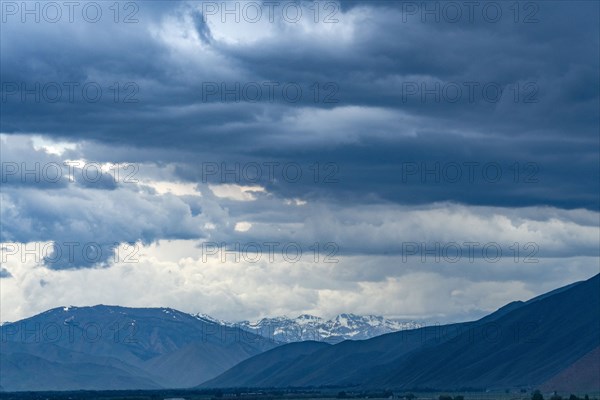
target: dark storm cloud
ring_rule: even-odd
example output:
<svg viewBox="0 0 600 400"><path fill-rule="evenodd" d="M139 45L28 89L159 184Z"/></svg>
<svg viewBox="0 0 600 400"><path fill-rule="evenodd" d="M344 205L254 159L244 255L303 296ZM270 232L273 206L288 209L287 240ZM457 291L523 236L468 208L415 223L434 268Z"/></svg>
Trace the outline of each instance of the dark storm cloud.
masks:
<svg viewBox="0 0 600 400"><path fill-rule="evenodd" d="M506 206L549 205L560 207L598 209L598 198L598 4L594 2L535 2L536 9L521 9L518 17L503 3L481 3L471 22L465 14L457 24L422 13L419 2L342 2L333 25L281 22L266 25L239 24L240 29L251 29L232 40L224 40L237 25L201 17L201 3L140 2L139 23L127 25L104 21L100 24L19 24L9 20L3 27L2 48L2 132L32 132L74 140L89 139L115 147L126 146L154 153L152 161L165 162L179 160L177 172L182 179L202 180L202 161L233 163L274 161L299 163L305 172L316 163L335 163L337 183L317 184L307 172L298 182L261 180L268 190L289 197L302 195L308 198L335 197L340 201L359 202L383 199L406 204L421 204L439 201ZM206 97L207 83L232 87L250 82L285 84L298 81L304 96L294 102L277 91L272 101L264 93L258 102L221 100L221 93ZM25 82L28 88L51 83L79 82L73 102L67 100L65 90L59 102L35 101L29 94L23 102L15 85ZM87 100L79 88L93 81L104 95L97 103ZM501 4L502 18L494 23L480 14L486 4ZM492 170L485 176L481 167L499 168L502 176L497 182ZM444 2L428 2L424 9L442 9ZM470 181L466 164L476 164L475 177ZM460 165L463 178L454 182L455 164ZM314 101L313 83L319 83L319 101ZM264 28L276 33L262 36ZM97 154L105 160L114 154Z"/></svg>
<svg viewBox="0 0 600 400"><path fill-rule="evenodd" d="M150 192L145 193L122 186L114 190L94 190L76 185L67 189L51 190L2 188L2 228L0 242L10 243L7 254L24 254L27 249L33 252L32 259L53 269L71 269L96 266L107 266L111 263L121 261L115 251L119 244L128 243L148 244L160 239L196 239L202 237L203 216L192 212L191 206L175 196L156 196ZM26 245L31 242L53 242L46 244L33 243ZM152 215L152 221L146 221L148 215Z"/></svg>
<svg viewBox="0 0 600 400"><path fill-rule="evenodd" d="M329 315L345 312L424 316L444 314L448 320L476 318L512 300L523 299L597 273L599 161L598 134L599 2L323 1L317 17L313 1L280 4L303 5L304 17L293 23L278 10L273 21L234 22L231 13L224 24L212 6L245 8L254 2L218 2L189 1L79 2L73 23L63 18L56 23L2 11L0 73L0 241L3 314L14 320L61 304L113 303L147 306L159 304L238 319L269 315L310 313ZM279 253L273 263L264 256L259 264L244 262L250 243L295 244L306 255L296 264ZM452 256L455 242L463 253L458 263L423 251L441 246ZM204 260L206 243L234 250L225 257ZM102 9L102 20L93 23L79 11L97 3ZM503 255L498 261L483 254L485 245L499 245ZM460 22L446 20L455 6L463 7ZM315 246L335 263L315 262ZM28 2L26 7L46 7L64 2ZM473 260L464 243L479 243ZM24 5L19 1L1 1L0 7ZM503 12L499 21L491 20L497 7ZM470 17L464 4L477 4ZM61 178L54 181L55 166L61 167ZM406 243L416 252L406 258Z"/></svg>

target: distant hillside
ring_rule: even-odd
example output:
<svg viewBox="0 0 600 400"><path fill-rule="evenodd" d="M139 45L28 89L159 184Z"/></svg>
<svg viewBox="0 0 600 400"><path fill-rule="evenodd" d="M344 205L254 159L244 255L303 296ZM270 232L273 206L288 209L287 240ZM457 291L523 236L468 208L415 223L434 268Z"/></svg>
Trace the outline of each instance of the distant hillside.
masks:
<svg viewBox="0 0 600 400"><path fill-rule="evenodd" d="M30 318L0 327L2 338L0 345L0 385L7 390L139 389L190 387L215 376L247 358L277 346L272 341L234 327L228 327L171 309L159 308L140 309L101 305L92 307L74 307L56 308Z"/></svg>
<svg viewBox="0 0 600 400"><path fill-rule="evenodd" d="M600 345L600 274L589 280L560 289L527 302L515 302L478 321L466 323L424 328L388 334L364 341L347 341L320 349L308 354L294 355L291 345L282 346L267 353L280 360L277 369L261 368L267 363L266 354L248 359L218 377L203 384L203 387L265 386L280 387L293 386L297 387L330 385L339 386L385 387L403 389L433 388L446 389L474 388L481 389L500 389L516 387L533 387L552 382L550 378L559 376ZM600 390L600 376L589 382ZM252 370L252 379L242 372Z"/></svg>
<svg viewBox="0 0 600 400"><path fill-rule="evenodd" d="M384 319L383 317L342 314L330 321L311 316L303 315L295 319L277 318L264 319L255 324L249 322L231 323L220 321L203 314L191 315L167 308L129 308L99 305L92 307L60 307L21 321L3 324L0 328L2 335L0 369L0 383L5 390L145 389L191 387L216 376L249 357L273 348L282 343L305 340L317 336L321 341L338 342L346 338L367 338L384 333L415 326Z"/></svg>
<svg viewBox="0 0 600 400"><path fill-rule="evenodd" d="M266 387L273 386L269 378L274 374L279 374L286 368L290 362L310 356L319 350L328 349L331 345L323 342L309 341L303 342L296 342L270 350L252 358L252 362L242 362L220 376L219 379L225 381L229 379L235 381L235 385L227 385L230 387L236 387L255 386Z"/></svg>

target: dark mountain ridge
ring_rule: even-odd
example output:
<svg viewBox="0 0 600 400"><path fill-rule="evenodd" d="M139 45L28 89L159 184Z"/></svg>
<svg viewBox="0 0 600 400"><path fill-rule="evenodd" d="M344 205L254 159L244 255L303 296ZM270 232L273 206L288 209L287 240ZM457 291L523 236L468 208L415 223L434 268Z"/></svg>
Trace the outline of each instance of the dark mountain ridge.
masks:
<svg viewBox="0 0 600 400"><path fill-rule="evenodd" d="M275 347L276 343L238 328L222 326L213 322L168 308L133 308L99 305L92 307L72 307L56 308L18 322L5 324L0 329L2 337L0 348L1 385L7 390L65 390L88 389L150 389L164 387L176 388L193 386L226 370L244 359Z"/></svg>
<svg viewBox="0 0 600 400"><path fill-rule="evenodd" d="M512 302L478 321L430 326L390 333L366 340L347 340L334 345L311 341L283 345L234 326L227 326L209 318L184 313L168 308L129 308L116 306L70 307L56 308L18 322L5 324L0 327L0 387L7 391L29 390L71 390L148 389L193 387L204 381L201 387L317 387L322 386L406 389L493 389L542 387L548 390L566 388L600 391L600 364L597 356L600 345L600 274L590 279L564 287L525 302Z"/></svg>
<svg viewBox="0 0 600 400"><path fill-rule="evenodd" d="M448 389L472 388L481 389L500 389L516 387L531 387L543 384L598 347L600 341L600 274L588 280L567 286L525 302L513 302L478 321L423 328L387 334L363 341L347 341L302 355L290 358L288 344L271 350L270 354L283 360L276 370L260 368L266 354L248 359L217 377L204 383L202 387L265 387L352 386L407 389L431 388ZM252 369L252 376L241 372Z"/></svg>

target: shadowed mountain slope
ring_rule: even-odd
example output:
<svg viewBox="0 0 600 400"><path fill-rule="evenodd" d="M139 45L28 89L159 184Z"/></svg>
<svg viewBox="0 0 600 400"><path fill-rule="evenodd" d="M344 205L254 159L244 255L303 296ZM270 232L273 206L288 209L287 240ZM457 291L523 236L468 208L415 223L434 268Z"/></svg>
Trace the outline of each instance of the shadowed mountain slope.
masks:
<svg viewBox="0 0 600 400"><path fill-rule="evenodd" d="M579 359L600 346L600 274L591 279L556 290L526 302L513 302L479 321L441 326L434 326L388 334L364 341L347 341L302 355L293 356L294 349L286 345L270 352L283 360L276 369L261 368L266 354L246 360L238 375L235 368L201 385L206 387L264 386L293 387L332 385L337 386L385 387L405 389L428 388L444 389L530 387L542 384L571 366ZM244 370L254 370L253 378L249 379Z"/></svg>
<svg viewBox="0 0 600 400"><path fill-rule="evenodd" d="M0 348L0 384L7 390L140 389L190 387L215 376L249 357L275 347L276 343L234 327L226 327L207 320L171 309L150 308L142 309L100 305L92 307L73 307L57 308L15 323L5 324L0 328L2 336Z"/></svg>

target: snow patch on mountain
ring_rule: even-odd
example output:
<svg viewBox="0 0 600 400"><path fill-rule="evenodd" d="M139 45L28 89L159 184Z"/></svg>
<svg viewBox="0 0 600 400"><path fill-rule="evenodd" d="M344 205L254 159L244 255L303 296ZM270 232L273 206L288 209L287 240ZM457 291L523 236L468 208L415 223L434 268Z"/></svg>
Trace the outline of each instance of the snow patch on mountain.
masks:
<svg viewBox="0 0 600 400"><path fill-rule="evenodd" d="M372 315L363 316L352 314L340 314L329 321L312 315L304 314L294 318L283 317L265 318L255 322L244 321L234 324L243 329L277 341L286 343L309 340L323 341L332 343L336 343L347 339L360 340L367 339L384 334L404 330L418 328L422 326L415 322L398 321Z"/></svg>

